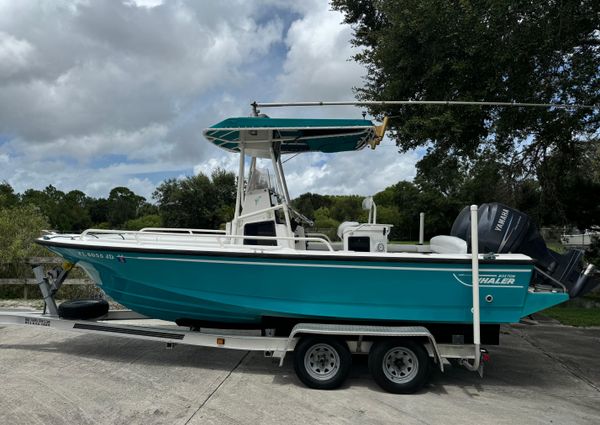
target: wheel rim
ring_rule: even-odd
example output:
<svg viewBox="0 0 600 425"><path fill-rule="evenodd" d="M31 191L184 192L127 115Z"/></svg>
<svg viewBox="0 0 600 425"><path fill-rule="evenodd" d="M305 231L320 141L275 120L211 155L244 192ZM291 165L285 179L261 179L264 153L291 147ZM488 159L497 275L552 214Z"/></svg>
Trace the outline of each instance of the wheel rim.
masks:
<svg viewBox="0 0 600 425"><path fill-rule="evenodd" d="M383 364L382 364L384 373L389 380L396 383L405 383L411 381L417 375L419 368L419 363L416 354L411 350L405 347L394 347L386 352L383 358Z"/></svg>
<svg viewBox="0 0 600 425"><path fill-rule="evenodd" d="M304 365L307 372L311 378L320 381L325 381L330 379L336 375L340 367L340 358L338 353L331 345L320 343L312 346L306 353L304 357Z"/></svg>

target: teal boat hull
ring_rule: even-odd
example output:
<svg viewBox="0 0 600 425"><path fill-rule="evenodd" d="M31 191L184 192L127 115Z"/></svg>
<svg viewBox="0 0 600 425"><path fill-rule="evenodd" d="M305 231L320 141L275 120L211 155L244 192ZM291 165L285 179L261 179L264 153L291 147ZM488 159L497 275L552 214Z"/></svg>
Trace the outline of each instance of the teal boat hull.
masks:
<svg viewBox="0 0 600 425"><path fill-rule="evenodd" d="M112 248L69 247L49 242L44 244L52 251L83 268L110 297L124 306L149 317L171 321L191 321L244 324L259 324L266 318L287 318L321 320L400 321L448 323L472 323L471 265L469 261L420 261L405 259L354 258L339 256L328 258L317 255L270 255L203 252L169 252L165 250L119 250ZM480 299L482 324L516 323L524 316L567 300L569 295L551 292L539 293L528 289L534 267L532 263L488 261L480 263Z"/></svg>

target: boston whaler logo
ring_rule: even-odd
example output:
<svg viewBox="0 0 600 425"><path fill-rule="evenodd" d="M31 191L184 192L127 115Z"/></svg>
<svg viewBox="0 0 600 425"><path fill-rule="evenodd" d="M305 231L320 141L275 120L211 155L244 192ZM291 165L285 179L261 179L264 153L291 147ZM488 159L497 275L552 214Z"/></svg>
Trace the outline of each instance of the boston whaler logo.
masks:
<svg viewBox="0 0 600 425"><path fill-rule="evenodd" d="M500 216L496 225L494 229L496 231L500 232L504 226L508 217L509 213L509 209L502 209Z"/></svg>
<svg viewBox="0 0 600 425"><path fill-rule="evenodd" d="M516 280L516 275L507 273L503 273L499 274L479 274L479 284L482 286L511 286L515 284ZM454 278L462 284L466 286L472 286L472 273L453 273Z"/></svg>

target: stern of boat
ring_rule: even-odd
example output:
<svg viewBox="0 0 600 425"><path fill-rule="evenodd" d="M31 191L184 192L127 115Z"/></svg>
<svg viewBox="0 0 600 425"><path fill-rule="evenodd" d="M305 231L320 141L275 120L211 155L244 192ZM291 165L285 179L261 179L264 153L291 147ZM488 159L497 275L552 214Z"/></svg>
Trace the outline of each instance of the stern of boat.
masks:
<svg viewBox="0 0 600 425"><path fill-rule="evenodd" d="M577 274L571 271L571 279L566 279L561 282L545 274L544 276L551 279L555 285L551 290L544 286L538 287L534 286L530 287L526 296L523 311L523 317L557 305L569 300L580 297L593 290L600 284L600 277L596 268L593 264L589 264L584 269Z"/></svg>
<svg viewBox="0 0 600 425"><path fill-rule="evenodd" d="M560 304L570 299L568 294L564 292L553 292L549 291L545 292L538 292L529 290L526 296L522 315L524 317Z"/></svg>

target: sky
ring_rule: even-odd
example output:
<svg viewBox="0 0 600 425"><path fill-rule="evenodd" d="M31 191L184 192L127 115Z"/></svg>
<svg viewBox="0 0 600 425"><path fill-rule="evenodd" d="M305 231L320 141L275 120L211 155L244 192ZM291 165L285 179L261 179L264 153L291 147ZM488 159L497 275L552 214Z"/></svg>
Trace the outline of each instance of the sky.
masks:
<svg viewBox="0 0 600 425"><path fill-rule="evenodd" d="M214 147L203 138L201 130L228 117L251 115L250 102L354 100L353 87L361 86L365 68L350 59L357 49L351 46L352 30L325 1L241 0L218 1L178 0L0 0L0 181L8 181L18 193L30 188L42 189L51 184L64 191L77 189L95 197L105 197L113 186L126 186L150 200L154 188L167 178L176 178L203 172L208 174L217 167L237 171L237 156ZM291 197L306 193L371 195L400 180L414 178L417 153L400 154L388 138L377 149L331 155L305 154L292 158L284 165ZM261 111L273 117L326 117L361 118L362 108L280 108Z"/></svg>

